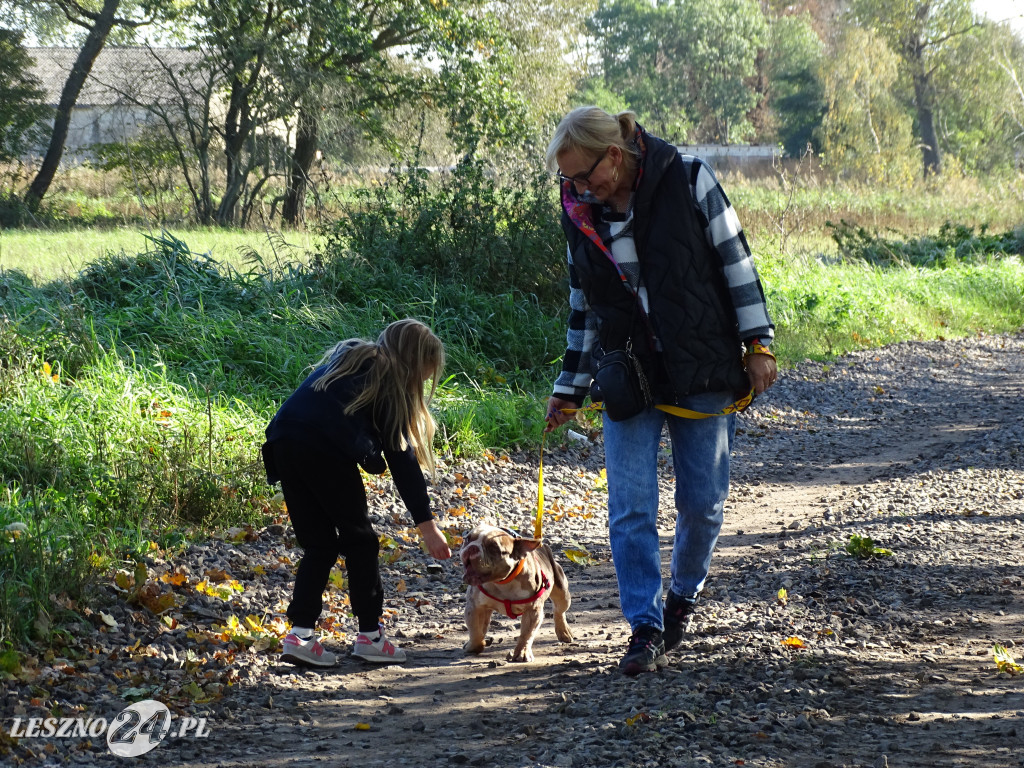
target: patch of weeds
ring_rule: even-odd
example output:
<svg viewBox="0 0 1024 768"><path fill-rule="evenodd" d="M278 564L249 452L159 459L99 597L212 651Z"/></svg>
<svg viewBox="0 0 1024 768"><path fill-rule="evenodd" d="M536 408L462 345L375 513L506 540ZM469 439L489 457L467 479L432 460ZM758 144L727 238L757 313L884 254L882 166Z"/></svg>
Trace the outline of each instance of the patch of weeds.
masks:
<svg viewBox="0 0 1024 768"><path fill-rule="evenodd" d="M947 221L940 227L938 235L904 239L898 237L888 238L864 227L842 220L837 224L826 222L841 255L848 260L857 260L880 266L944 267L957 262L971 263L982 258L1024 253L1024 240L1018 232L1010 231L998 234L989 234L987 225L981 225L976 232L973 227Z"/></svg>
<svg viewBox="0 0 1024 768"><path fill-rule="evenodd" d="M881 557L890 556L893 554L891 550L877 546L873 539L869 537L852 534L846 544L844 548L847 554L857 559L869 559L875 557Z"/></svg>

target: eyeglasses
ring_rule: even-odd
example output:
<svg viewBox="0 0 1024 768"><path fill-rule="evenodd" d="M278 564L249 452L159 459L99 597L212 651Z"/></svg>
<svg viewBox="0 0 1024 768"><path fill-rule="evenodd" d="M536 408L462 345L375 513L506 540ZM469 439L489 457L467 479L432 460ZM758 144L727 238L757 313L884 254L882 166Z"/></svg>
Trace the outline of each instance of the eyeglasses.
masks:
<svg viewBox="0 0 1024 768"><path fill-rule="evenodd" d="M574 176L567 176L559 171L555 173L559 180L569 182L575 184L584 184L589 185L589 178L603 160L608 155L608 148L604 152L585 173Z"/></svg>

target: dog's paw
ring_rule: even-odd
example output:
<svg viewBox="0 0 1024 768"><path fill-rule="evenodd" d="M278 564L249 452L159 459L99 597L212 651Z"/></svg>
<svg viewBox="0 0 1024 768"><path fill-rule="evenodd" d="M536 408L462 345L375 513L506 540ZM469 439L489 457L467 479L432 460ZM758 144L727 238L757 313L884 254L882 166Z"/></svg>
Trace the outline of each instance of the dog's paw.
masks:
<svg viewBox="0 0 1024 768"><path fill-rule="evenodd" d="M488 643L485 642L474 643L468 640L463 647L464 652L468 654L481 654Z"/></svg>

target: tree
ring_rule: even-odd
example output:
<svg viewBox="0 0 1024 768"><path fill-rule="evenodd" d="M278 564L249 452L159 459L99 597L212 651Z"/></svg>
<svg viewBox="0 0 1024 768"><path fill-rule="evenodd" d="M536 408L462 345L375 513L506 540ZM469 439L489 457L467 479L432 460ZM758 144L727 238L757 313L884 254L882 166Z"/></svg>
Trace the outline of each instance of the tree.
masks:
<svg viewBox="0 0 1024 768"><path fill-rule="evenodd" d="M674 0L653 5L645 0L614 0L601 3L590 28L598 43L606 89L619 94L653 132L678 140L709 140L727 143L752 136L753 130L748 114L758 102L754 82L757 56L766 38L767 24L757 0Z"/></svg>
<svg viewBox="0 0 1024 768"><path fill-rule="evenodd" d="M39 102L43 95L39 82L29 74L31 59L22 46L23 33L0 28L0 161L9 161L17 159L35 142L38 131L38 122L46 115L46 108Z"/></svg>
<svg viewBox="0 0 1024 768"><path fill-rule="evenodd" d="M324 95L340 83L348 101L367 124L375 124L371 112L419 97L451 106L462 128L461 136L500 136L518 116L520 100L501 79L503 36L483 0L455 4L442 0L196 0L193 7L194 23L210 56L209 64L221 73L229 98L221 135L228 167L228 184L215 217L221 225L237 221L243 194L251 200L267 175L253 187L245 186L257 156L255 138L260 129L279 121L290 121L296 128L286 176L283 216L290 225L302 222L311 166L319 151L325 111Z"/></svg>
<svg viewBox="0 0 1024 768"><path fill-rule="evenodd" d="M506 55L511 64L508 77L512 91L518 94L526 107L528 121L535 126L556 122L565 114L570 96L588 74L587 24L597 8L597 0L495 0L489 7L505 37Z"/></svg>
<svg viewBox="0 0 1024 768"><path fill-rule="evenodd" d="M46 0L34 3L22 0L10 0L2 5L6 14L35 14L41 12L40 21L53 25L56 12L62 13L69 23L85 30L86 36L64 85L54 116L54 121L48 145L42 163L25 196L25 203L31 209L37 209L47 192L62 159L73 108L96 59L111 33L117 27L133 30L149 22L149 18L133 18L128 15L118 15L125 6L130 12L143 11L155 4L150 0L145 0L140 4L127 0Z"/></svg>
<svg viewBox="0 0 1024 768"><path fill-rule="evenodd" d="M934 72L933 80L940 117L936 122L936 131L947 160L966 172L983 173L1014 166L1015 153L1023 148L1019 115L1014 115L1014 107L1020 103L1019 76L1024 60L1024 43L1005 25L985 23L957 39Z"/></svg>
<svg viewBox="0 0 1024 768"><path fill-rule="evenodd" d="M820 78L825 45L815 32L808 15L783 15L771 23L766 67L769 92L769 103L779 140L791 156L800 156L814 140L814 134L822 120L825 108L823 88Z"/></svg>
<svg viewBox="0 0 1024 768"><path fill-rule="evenodd" d="M841 33L832 56L823 61L822 80L824 84L827 108L820 132L824 165L872 181L901 182L910 178L909 162L914 150L911 120L893 93L893 86L898 77L899 60L879 37L870 31L857 27L848 27Z"/></svg>
<svg viewBox="0 0 1024 768"><path fill-rule="evenodd" d="M673 5L649 3L645 0L602 0L590 24L590 34L596 41L602 69L603 87L588 85L589 89L614 94L639 115L646 128L659 135L684 141L693 127L695 110L689 100L689 85L684 79L685 73L678 60L672 57L672 49L678 49L678 8Z"/></svg>
<svg viewBox="0 0 1024 768"><path fill-rule="evenodd" d="M1009 97L1005 104L1007 120L1011 133L1009 145L1015 150L1015 163L1019 165L1020 159L1024 154L1024 42L1015 36L1009 41L996 48L996 62L1006 75Z"/></svg>
<svg viewBox="0 0 1024 768"><path fill-rule="evenodd" d="M924 175L939 174L942 168L940 147L937 132L937 104L934 75L937 69L950 53L957 39L979 26L970 9L969 0L850 0L850 17L859 25L876 31L900 59L902 74L909 78L912 86L912 101L916 114Z"/></svg>
<svg viewBox="0 0 1024 768"><path fill-rule="evenodd" d="M756 61L758 53L767 40L767 23L757 0L677 0L677 7L681 4L680 44L672 57L682 65L701 119L699 126L708 139L727 144L737 140L749 140L754 132L748 114L757 104L757 94L752 82L756 74Z"/></svg>

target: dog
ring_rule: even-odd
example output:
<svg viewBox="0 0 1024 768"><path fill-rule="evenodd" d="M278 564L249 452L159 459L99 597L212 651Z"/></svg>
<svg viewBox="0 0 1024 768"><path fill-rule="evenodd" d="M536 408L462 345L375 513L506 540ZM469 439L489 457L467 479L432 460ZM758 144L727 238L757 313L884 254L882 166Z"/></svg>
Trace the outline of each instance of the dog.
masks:
<svg viewBox="0 0 1024 768"><path fill-rule="evenodd" d="M465 619L470 638L463 647L467 653L480 654L488 643L486 636L493 612L502 611L510 618L521 618L520 633L516 647L506 655L510 662L532 662L534 658L532 650L533 641L544 618L545 601L550 597L554 606L554 621L557 640L568 643L574 639L566 620L566 614L571 604L571 597L564 571L555 559L550 546L537 539L519 538L510 531L486 524L479 524L467 535L460 552L467 584Z"/></svg>

